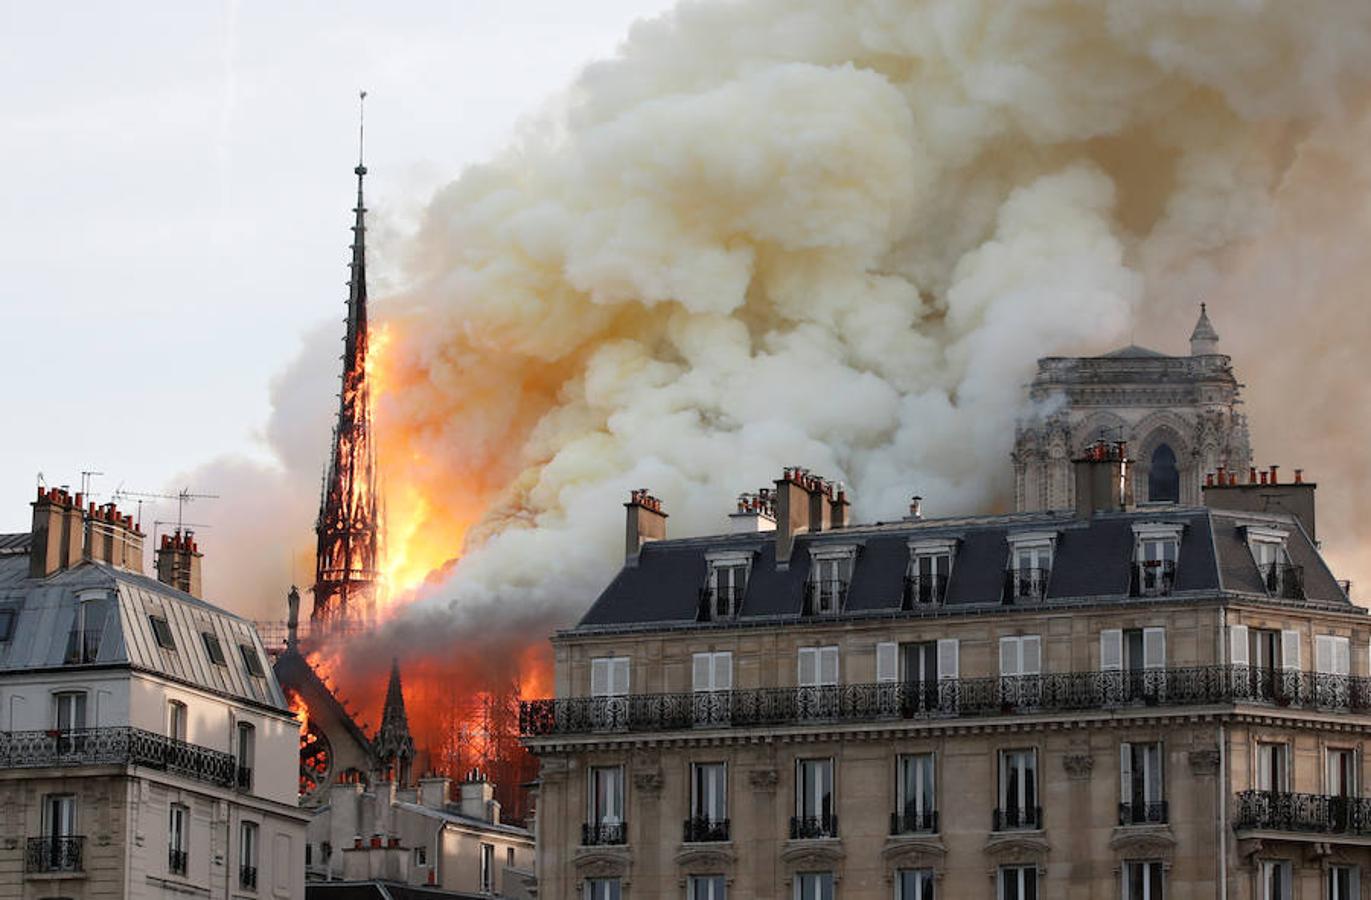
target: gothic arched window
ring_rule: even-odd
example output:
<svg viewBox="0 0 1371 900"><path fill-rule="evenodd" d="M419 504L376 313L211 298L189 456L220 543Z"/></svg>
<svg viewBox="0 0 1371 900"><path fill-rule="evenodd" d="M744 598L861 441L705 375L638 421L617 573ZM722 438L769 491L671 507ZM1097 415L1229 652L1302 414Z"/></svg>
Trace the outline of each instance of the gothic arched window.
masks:
<svg viewBox="0 0 1371 900"><path fill-rule="evenodd" d="M1180 480L1174 451L1167 443L1161 443L1152 454L1148 482L1148 500L1155 502L1162 501L1179 502Z"/></svg>

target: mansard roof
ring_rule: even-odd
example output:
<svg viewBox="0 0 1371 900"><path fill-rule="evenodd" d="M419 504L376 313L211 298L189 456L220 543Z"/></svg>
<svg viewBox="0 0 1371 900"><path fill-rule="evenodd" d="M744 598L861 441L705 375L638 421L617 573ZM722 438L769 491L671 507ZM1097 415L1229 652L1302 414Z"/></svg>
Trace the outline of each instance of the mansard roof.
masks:
<svg viewBox="0 0 1371 900"><path fill-rule="evenodd" d="M711 553L737 552L752 559L744 599L736 617L724 624L761 624L832 618L801 615L813 550L851 545L856 554L840 618L985 612L1001 608L1011 536L1032 532L1056 536L1051 572L1042 606L1151 601L1130 596L1134 563L1134 525L1163 522L1179 526L1181 534L1174 586L1166 600L1197 600L1228 596L1270 599L1246 541L1245 528L1264 525L1286 531L1290 563L1303 567L1305 605L1351 612L1365 612L1352 604L1297 521L1289 515L1243 513L1162 504L1082 519L1067 511L933 519L864 525L796 537L787 569L776 569L774 532L718 535L649 542L642 547L637 563L623 568L571 632L695 625ZM923 612L901 612L904 583L913 542L952 541L955 553L944 602Z"/></svg>
<svg viewBox="0 0 1371 900"><path fill-rule="evenodd" d="M253 704L286 710L284 696L268 665L261 641L252 622L146 576L97 562L87 561L44 579L29 578L27 553L0 554L0 609L16 611L11 639L0 643L0 674L78 665L65 663L68 641L82 601L101 597L109 601L96 660L83 665L129 668L158 675ZM159 646L151 620L154 615L166 621L175 650ZM211 661L204 635L215 637L223 654L224 665ZM243 652L254 653L264 675L255 677L248 671Z"/></svg>

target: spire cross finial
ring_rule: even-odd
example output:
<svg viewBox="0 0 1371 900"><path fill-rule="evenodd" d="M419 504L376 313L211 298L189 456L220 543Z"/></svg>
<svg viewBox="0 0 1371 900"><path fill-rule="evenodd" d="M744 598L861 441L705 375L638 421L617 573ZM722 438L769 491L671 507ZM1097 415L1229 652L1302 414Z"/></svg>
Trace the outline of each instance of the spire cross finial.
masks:
<svg viewBox="0 0 1371 900"><path fill-rule="evenodd" d="M367 93L364 89L359 92L359 151L358 164L356 172L360 175L365 174L364 155L364 104Z"/></svg>

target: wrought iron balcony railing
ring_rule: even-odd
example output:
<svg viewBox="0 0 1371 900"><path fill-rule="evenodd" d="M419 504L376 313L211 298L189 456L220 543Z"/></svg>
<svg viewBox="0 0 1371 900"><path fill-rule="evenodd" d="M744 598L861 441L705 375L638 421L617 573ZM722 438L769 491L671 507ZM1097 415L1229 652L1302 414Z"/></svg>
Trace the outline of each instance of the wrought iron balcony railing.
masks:
<svg viewBox="0 0 1371 900"><path fill-rule="evenodd" d="M1322 674L1244 666L1221 665L1128 671L1100 671L1023 676L941 679L937 682L891 682L805 687L763 688L726 691L529 700L521 703L520 728L525 737L613 732L653 732L709 727L756 727L911 719L964 718L1087 711L1138 704L1177 706L1250 703L1371 714L1371 678Z"/></svg>
<svg viewBox="0 0 1371 900"><path fill-rule="evenodd" d="M174 848L169 848L168 853L168 869L170 873L185 876L188 870L188 851Z"/></svg>
<svg viewBox="0 0 1371 900"><path fill-rule="evenodd" d="M582 846L611 845L622 845L627 843L627 822L612 822L588 823L582 825Z"/></svg>
<svg viewBox="0 0 1371 900"><path fill-rule="evenodd" d="M28 838L26 846L25 863L25 872L37 874L83 871L83 836L46 836Z"/></svg>
<svg viewBox="0 0 1371 900"><path fill-rule="evenodd" d="M1176 565L1174 560L1147 560L1138 562L1133 566L1130 595L1136 597L1162 596L1171 594L1174 588Z"/></svg>
<svg viewBox="0 0 1371 900"><path fill-rule="evenodd" d="M836 838L838 834L838 819L835 814L815 816L798 816L790 818L790 826L789 835L791 839L813 839Z"/></svg>
<svg viewBox="0 0 1371 900"><path fill-rule="evenodd" d="M902 609L906 611L928 606L942 605L945 598L948 580L948 575L924 573L926 574L911 575L905 576L902 600Z"/></svg>
<svg viewBox="0 0 1371 900"><path fill-rule="evenodd" d="M738 586L707 586L699 590L699 607L697 613L697 621L713 621L732 618L737 615L743 600L745 588Z"/></svg>
<svg viewBox="0 0 1371 900"><path fill-rule="evenodd" d="M1233 824L1236 830L1267 830L1329 834L1371 835L1371 799L1274 791L1249 790L1237 793L1237 809Z"/></svg>
<svg viewBox="0 0 1371 900"><path fill-rule="evenodd" d="M725 842L730 840L730 819L713 819L706 817L693 817L684 820L683 833L683 841L687 843L700 842Z"/></svg>
<svg viewBox="0 0 1371 900"><path fill-rule="evenodd" d="M1042 807L1037 806L1032 807L1010 807L1001 809L997 808L993 813L993 831L1028 830L1037 830L1043 827Z"/></svg>
<svg viewBox="0 0 1371 900"><path fill-rule="evenodd" d="M253 866L244 865L240 867L240 887L244 889L252 890L257 887L257 868Z"/></svg>
<svg viewBox="0 0 1371 900"><path fill-rule="evenodd" d="M1278 563L1272 563L1263 568L1262 575L1268 593L1276 597L1299 600L1305 598L1302 566Z"/></svg>
<svg viewBox="0 0 1371 900"><path fill-rule="evenodd" d="M1164 824L1168 822L1168 805L1166 801L1154 801L1150 802L1128 803L1119 803L1119 822L1120 826L1144 824Z"/></svg>
<svg viewBox="0 0 1371 900"><path fill-rule="evenodd" d="M821 580L807 582L804 587L802 616L830 615L841 612L844 607L849 584L843 580Z"/></svg>
<svg viewBox="0 0 1371 900"><path fill-rule="evenodd" d="M929 833L936 833L938 829L938 813L934 810L915 811L911 809L904 812L892 813L890 835Z"/></svg>
<svg viewBox="0 0 1371 900"><path fill-rule="evenodd" d="M110 727L68 730L0 732L0 768L36 768L96 765L137 765L161 770L223 787L233 787L236 782L236 759L231 755L140 729L128 727Z"/></svg>
<svg viewBox="0 0 1371 900"><path fill-rule="evenodd" d="M1050 576L1050 568L1020 568L1006 570L1002 600L1005 605L1012 605L1041 602L1045 598Z"/></svg>

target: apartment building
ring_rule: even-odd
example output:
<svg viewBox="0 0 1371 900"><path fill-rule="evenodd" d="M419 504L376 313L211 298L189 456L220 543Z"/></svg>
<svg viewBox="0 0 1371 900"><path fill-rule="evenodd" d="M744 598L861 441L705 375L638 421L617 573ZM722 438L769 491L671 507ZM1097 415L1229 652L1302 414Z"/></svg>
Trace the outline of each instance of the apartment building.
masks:
<svg viewBox="0 0 1371 900"><path fill-rule="evenodd" d="M554 635L556 697L523 704L521 729L541 763L537 819L539 897L569 900L684 897L690 900L882 900L1092 898L1135 900L1342 900L1360 896L1359 871L1371 866L1371 813L1362 736L1371 720L1371 622L1329 570L1313 541L1313 484L1280 482L1277 472L1210 473L1201 504L1135 503L1126 447L1097 442L1073 462L1073 509L939 519L921 517L917 502L903 521L852 526L842 490L801 470L787 470L772 488L741 498L728 534L667 540L661 503L642 490L627 503L627 564L574 627Z"/></svg>
<svg viewBox="0 0 1371 900"><path fill-rule="evenodd" d="M286 706L251 623L199 599L201 552L192 534L165 534L156 553L158 580L142 574L143 533L112 505L83 507L81 495L40 488L29 533L0 535L0 898L284 898L304 898L305 814L297 808L298 724Z"/></svg>

